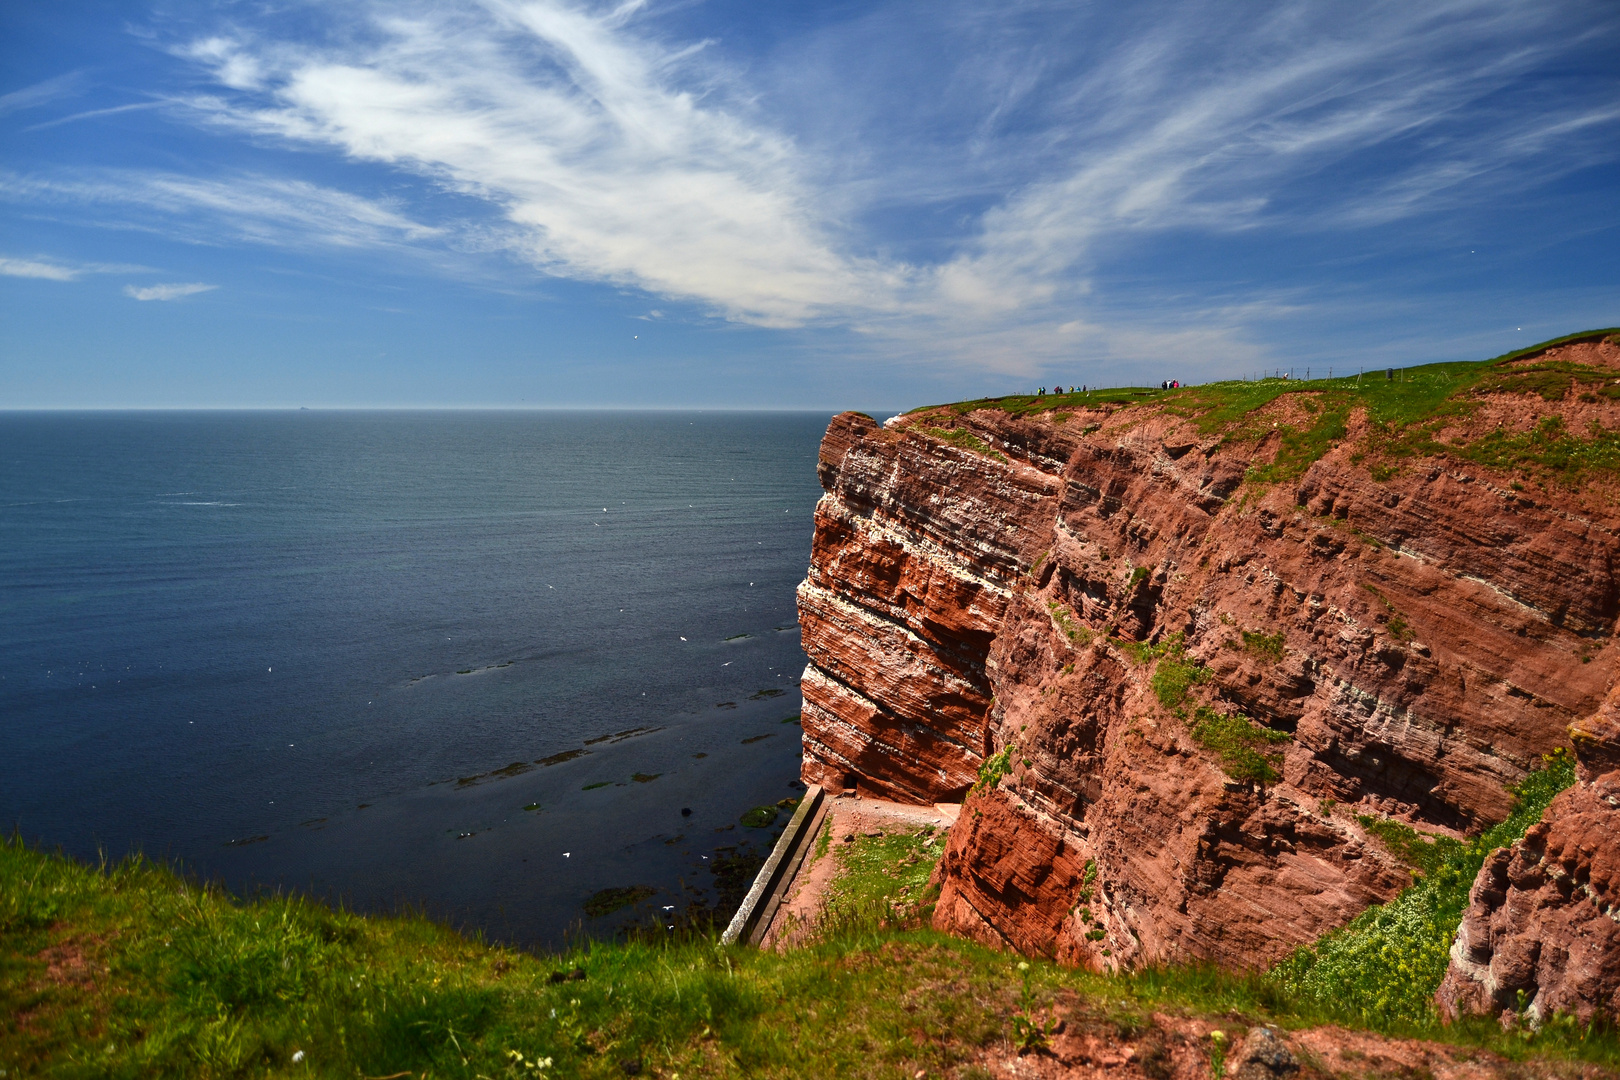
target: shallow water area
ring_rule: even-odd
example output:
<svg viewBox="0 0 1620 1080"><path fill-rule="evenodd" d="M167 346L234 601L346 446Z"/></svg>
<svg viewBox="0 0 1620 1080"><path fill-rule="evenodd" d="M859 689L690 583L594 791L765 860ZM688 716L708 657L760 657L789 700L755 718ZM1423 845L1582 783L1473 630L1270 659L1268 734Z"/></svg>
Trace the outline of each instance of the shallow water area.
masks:
<svg viewBox="0 0 1620 1080"><path fill-rule="evenodd" d="M793 598L808 559L818 443L826 413L291 413L0 414L0 815L28 838L86 857L142 849L233 885L312 889L369 910L409 904L509 941L556 944L574 926L595 932L716 902L720 891L706 864L766 845L775 832L736 824L748 808L798 794L797 680L802 669ZM603 919L584 920L583 901L601 889L640 886L657 894Z"/></svg>

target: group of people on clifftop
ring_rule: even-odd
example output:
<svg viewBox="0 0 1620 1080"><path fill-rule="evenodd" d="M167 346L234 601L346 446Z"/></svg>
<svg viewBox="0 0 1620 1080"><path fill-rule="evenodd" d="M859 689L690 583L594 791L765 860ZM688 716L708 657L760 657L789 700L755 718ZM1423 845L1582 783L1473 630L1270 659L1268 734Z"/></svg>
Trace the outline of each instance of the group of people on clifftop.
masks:
<svg viewBox="0 0 1620 1080"><path fill-rule="evenodd" d="M1061 384L1049 390L1043 386L1036 391L1036 396L1046 396L1050 393L1054 395L1080 393L1086 393L1089 388L1085 385L1076 386L1070 385L1065 389ZM1179 389L1183 385L1177 380L1166 380L1161 382L1160 390Z"/></svg>

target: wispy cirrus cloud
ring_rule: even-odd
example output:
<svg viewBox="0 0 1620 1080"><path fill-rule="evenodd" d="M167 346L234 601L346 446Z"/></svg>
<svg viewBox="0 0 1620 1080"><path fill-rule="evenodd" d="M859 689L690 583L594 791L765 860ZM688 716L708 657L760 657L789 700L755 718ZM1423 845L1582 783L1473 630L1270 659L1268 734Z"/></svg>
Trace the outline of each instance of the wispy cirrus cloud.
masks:
<svg viewBox="0 0 1620 1080"><path fill-rule="evenodd" d="M0 275L24 278L32 278L64 282L75 281L82 274L79 269L48 261L0 257Z"/></svg>
<svg viewBox="0 0 1620 1080"><path fill-rule="evenodd" d="M243 26L186 47L231 94L195 102L215 123L405 170L494 206L505 221L500 243L545 272L631 286L765 326L841 320L881 339L1028 367L1072 346L1077 325L1136 350L1153 331L1129 323L1107 331L1095 276L1100 265L1146 233L1349 228L1412 217L1491 185L1531 184L1612 154L1615 108L1580 95L1520 107L1506 93L1567 46L1557 11L1492 0L1356 8L1292 0L1215 16L1204 4L1166 3L1134 23L1085 11L1033 20L1024 37L1008 30L1042 6L948 6L941 69L958 69L983 106L901 131L868 124L860 151L872 171L839 189L824 145L790 136L699 41L664 40L646 25L644 3L592 8L554 0L487 0L478 3L361 7L362 19L314 46ZM930 199L994 187L1006 192L934 244L942 258L897 258L881 240L883 208L916 205L906 190L926 168ZM886 84L883 70L847 71L833 61L823 80L882 103L930 88ZM952 168L950 131L970 133L979 163ZM1513 167L1556 146L1564 156L1529 177ZM1236 328L1205 330L1241 354ZM877 222L877 234L850 227L859 215ZM992 65L972 60L975 51L1000 50ZM1334 181L1332 170L1365 174L1356 182ZM1185 341L1186 329L1169 328L1166 342Z"/></svg>
<svg viewBox="0 0 1620 1080"><path fill-rule="evenodd" d="M84 89L87 81L82 71L71 71L4 94L0 96L0 116L16 111L38 107L58 99L79 93Z"/></svg>
<svg viewBox="0 0 1620 1080"><path fill-rule="evenodd" d="M172 50L215 81L209 92L165 99L212 131L324 158L320 184L254 172L206 176L128 170L27 177L0 173L0 198L122 208L111 219L203 241L416 253L500 251L545 274L619 286L754 326L848 326L880 352L1026 373L1077 355L1125 358L1171 351L1243 364L1259 356L1252 328L1311 304L1305 283L1263 281L1246 300L1219 284L1122 284L1117 266L1166 236L1215 248L1231 238L1274 238L1278 252L1305 233L1345 240L1400 222L1418 246L1425 222L1495 203L1615 157L1620 119L1612 77L1581 86L1548 78L1573 51L1619 37L1620 22L1575 4L1456 0L1426 5L1279 0L1231 9L1185 0L1130 6L887 0L767 58L733 51L726 38L683 31L678 8L543 0L401 0L298 8L290 23L248 13ZM382 199L342 190L342 162L362 165L371 191L380 165L403 195Z"/></svg>
<svg viewBox="0 0 1620 1080"><path fill-rule="evenodd" d="M796 325L825 313L861 306L892 292L899 269L836 251L787 138L758 122L697 59L696 47L671 49L628 29L639 2L595 12L563 3L492 0L480 5L400 5L374 10L359 45L298 46L245 34L237 39L210 38L189 48L238 98L195 102L219 123L414 171L450 191L493 203L505 220L507 248L545 272L625 285L708 305L735 319L767 325Z"/></svg>
<svg viewBox="0 0 1620 1080"><path fill-rule="evenodd" d="M1153 235L1326 234L1436 215L1465 202L1498 200L1616 156L1617 107L1601 93L1519 103L1506 96L1526 74L1552 62L1569 43L1553 33L1555 11L1490 2L1429 6L1373 5L1347 20L1329 4L1284 3L1211 22L1197 5L1154 8L1152 23L1131 34L1129 47L1110 47L1069 74L1022 86L1030 119L1049 138L997 165L1026 180L979 215L976 233L962 237L954 253L929 268L918 300L889 321L902 336L919 333L918 318L955 329L974 326L971 349L1008 358L1051 355L1075 329L1074 310L1089 311L1102 348L1117 355L1142 355L1189 340L1186 329L1154 334L1108 307L1095 278L1099 267ZM1201 325L1209 349L1240 360L1248 349L1215 305L1182 300L1175 308L1143 322ZM1030 68L1055 68L1068 41L1030 46ZM1240 305L1245 321L1256 317L1252 305ZM984 330L1004 327L1005 341Z"/></svg>
<svg viewBox="0 0 1620 1080"><path fill-rule="evenodd" d="M198 283L171 283L148 286L124 286L124 294L138 301L171 301L218 289L217 285Z"/></svg>
<svg viewBox="0 0 1620 1080"><path fill-rule="evenodd" d="M0 276L31 278L63 282L73 282L88 274L125 274L149 272L149 268L140 265L97 263L71 263L58 259L43 257L23 258L0 256Z"/></svg>
<svg viewBox="0 0 1620 1080"><path fill-rule="evenodd" d="M31 125L23 129L24 132L35 132L71 123L160 108L169 103L162 101L146 101L83 111Z"/></svg>
<svg viewBox="0 0 1620 1080"><path fill-rule="evenodd" d="M115 212L105 223L164 229L196 242L217 243L224 239L295 248L395 248L442 237L446 230L414 221L396 202L372 199L308 181L249 174L206 178L136 169L106 169L62 172L51 175L26 175L0 170L0 198L19 203L105 208Z"/></svg>

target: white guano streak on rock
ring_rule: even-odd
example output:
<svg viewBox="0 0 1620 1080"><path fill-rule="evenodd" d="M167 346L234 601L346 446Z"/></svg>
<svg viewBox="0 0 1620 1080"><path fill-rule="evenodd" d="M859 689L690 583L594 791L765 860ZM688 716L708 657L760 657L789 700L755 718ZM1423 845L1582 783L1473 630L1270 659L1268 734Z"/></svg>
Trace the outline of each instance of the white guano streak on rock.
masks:
<svg viewBox="0 0 1620 1080"><path fill-rule="evenodd" d="M829 494L823 500L831 500L841 518L848 522L858 531L868 533L891 542L919 560L940 568L957 579L980 587L1004 600L1011 596L1010 588L972 571L954 551L927 538L893 524L854 512L840 500Z"/></svg>
<svg viewBox="0 0 1620 1080"><path fill-rule="evenodd" d="M944 686L967 697L977 696L982 691L939 665L927 663L922 657L934 655L934 648L903 622L889 618L848 600L827 588L805 581L797 588L800 596L810 596L843 614L854 621L868 625L881 625L904 636L917 651L906 656L907 662L921 669ZM881 644L881 639L874 637L869 639Z"/></svg>
<svg viewBox="0 0 1620 1080"><path fill-rule="evenodd" d="M929 737L956 748L966 756L978 758L978 754L955 738L922 722L900 716L856 688L812 664L807 667L802 680L827 689L831 695L851 697L878 713L893 717L903 729L914 732L925 732ZM835 724L857 736L850 741L886 747L898 753L898 749L823 707L817 706L818 711L832 717ZM814 743L828 750L830 755L846 761L842 756L831 750L819 738Z"/></svg>

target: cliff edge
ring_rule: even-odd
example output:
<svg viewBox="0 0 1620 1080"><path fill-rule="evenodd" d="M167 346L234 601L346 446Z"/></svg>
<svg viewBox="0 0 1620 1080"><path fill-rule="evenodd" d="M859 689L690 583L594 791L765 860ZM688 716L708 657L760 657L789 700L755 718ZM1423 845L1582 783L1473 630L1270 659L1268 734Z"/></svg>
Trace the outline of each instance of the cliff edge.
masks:
<svg viewBox="0 0 1620 1080"><path fill-rule="evenodd" d="M1617 651L1608 647L1620 612L1620 336L1604 330L1478 364L1431 365L1384 377L996 399L915 411L881 426L859 413L836 416L823 439L812 563L798 594L805 649L803 779L880 798L925 802L968 799L938 873L937 925L989 942L1098 969L1198 959L1251 968L1268 965L1412 883L1412 843L1474 833L1510 812L1509 787L1600 709L1615 683Z"/></svg>

